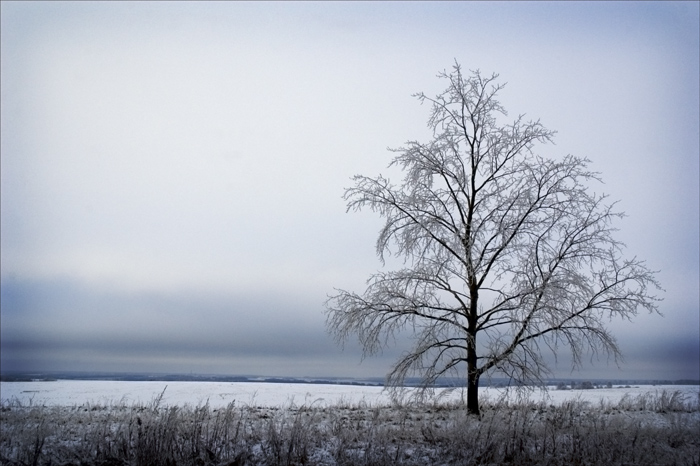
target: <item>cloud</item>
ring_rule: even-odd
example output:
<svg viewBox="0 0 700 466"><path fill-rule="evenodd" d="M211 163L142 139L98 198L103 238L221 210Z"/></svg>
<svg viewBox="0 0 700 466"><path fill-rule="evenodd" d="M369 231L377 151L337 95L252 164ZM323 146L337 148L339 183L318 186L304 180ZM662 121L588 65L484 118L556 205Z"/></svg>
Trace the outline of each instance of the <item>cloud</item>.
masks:
<svg viewBox="0 0 700 466"><path fill-rule="evenodd" d="M665 287L664 318L641 315L633 325L611 323L622 344L661 371L667 367L633 343L638 338L674 360L685 360L700 326L698 307L699 257L698 48L697 4L313 3L189 3L124 5L117 3L2 3L1 262L3 365L70 367L70 360L81 366L210 371L369 373L382 375L399 347L357 366L361 353L351 345L343 354L325 333L322 303L334 287L362 291L365 279L380 266L372 249L382 220L371 212L346 214L342 194L352 174L386 174L398 183L401 174L386 168L391 155L384 149L431 137L425 125L427 109L410 96L415 92L437 93L445 86L434 75L458 59L466 68L499 73L508 84L500 97L513 116L523 112L559 132L554 146L542 148L544 155L572 154L590 158L606 183L602 186L629 216L618 225L631 254L647 259Z"/></svg>
<svg viewBox="0 0 700 466"><path fill-rule="evenodd" d="M312 373L315 367L308 362L343 356L340 349L324 333L323 320L319 318L320 303L303 297L273 292L265 296L225 295L174 293L163 294L146 292L116 293L65 281L43 282L30 282L8 279L2 283L3 318L2 333L3 365L19 368L27 365L42 369L69 368L76 370L86 365L92 369L117 364L126 367L152 368L160 359L179 371L191 364L209 367L209 371L220 372L237 360L247 360L245 367L256 368L267 374L264 364L256 366L254 361L285 360ZM359 361L357 349L349 345L353 360ZM336 368L332 375L342 375L342 368Z"/></svg>

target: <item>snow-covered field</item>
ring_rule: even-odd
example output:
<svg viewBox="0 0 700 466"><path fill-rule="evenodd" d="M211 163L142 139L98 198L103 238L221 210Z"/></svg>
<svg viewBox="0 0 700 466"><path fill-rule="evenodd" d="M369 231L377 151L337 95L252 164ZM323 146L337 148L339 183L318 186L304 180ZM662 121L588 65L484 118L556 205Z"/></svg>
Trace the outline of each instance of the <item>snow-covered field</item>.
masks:
<svg viewBox="0 0 700 466"><path fill-rule="evenodd" d="M0 464L66 464L105 465L146 464L158 466L187 464L234 465L308 464L322 466L460 464L700 464L700 409L700 386L646 385L605 389L532 391L526 400L521 393L494 388L481 388L482 416L470 416L460 403L392 404L390 396L382 387L308 384L239 382L130 382L61 380L52 382L0 382ZM463 395L457 390L443 400L456 400Z"/></svg>
<svg viewBox="0 0 700 466"><path fill-rule="evenodd" d="M340 404L365 404L374 406L390 404L390 396L382 387L342 385L235 382L140 382L59 380L48 382L0 382L0 398L3 404L17 400L23 405L56 406L130 404L148 403L163 393L161 404L167 405L200 405L208 402L211 407L223 407L234 401L239 405L267 407L297 405L330 406ZM597 403L602 399L616 404L625 396L636 397L640 395L679 391L689 400L698 400L700 396L700 386L690 385L638 385L627 388L621 387L586 390L556 390L552 388L546 392L536 390L527 395L531 401L545 401L549 404L558 405L568 400L579 400ZM511 390L508 394L501 388L484 387L480 389L480 399L494 401L504 396L514 400L523 395ZM446 396L447 400L459 399L464 393L457 390Z"/></svg>

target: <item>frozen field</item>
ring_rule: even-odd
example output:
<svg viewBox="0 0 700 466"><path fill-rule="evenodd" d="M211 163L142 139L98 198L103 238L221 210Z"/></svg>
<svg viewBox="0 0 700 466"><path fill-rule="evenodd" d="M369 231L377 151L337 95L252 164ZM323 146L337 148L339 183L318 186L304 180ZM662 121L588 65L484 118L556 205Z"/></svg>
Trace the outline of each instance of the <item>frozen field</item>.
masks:
<svg viewBox="0 0 700 466"><path fill-rule="evenodd" d="M390 404L390 397L382 387L340 385L237 382L144 382L60 380L48 382L0 382L0 398L3 404L15 400L24 405L54 406L97 405L147 403L163 393L162 404L173 406L178 405L200 405L208 402L211 407L223 407L234 401L239 405L267 407L298 405L330 406L338 404L355 404L362 403L373 406ZM697 401L700 396L700 386L676 385L640 385L629 388L622 387L586 390L565 390L533 391L528 396L531 401L545 401L549 404L558 405L567 400L577 400L597 403L602 399L616 404L624 397L680 391L689 399ZM494 401L505 395L514 400L520 395L512 391L505 394L503 389L486 387L481 389L480 399ZM459 399L463 393L458 390L451 393L446 399Z"/></svg>
<svg viewBox="0 0 700 466"><path fill-rule="evenodd" d="M205 464L214 466L300 464L323 466L353 466L359 464L421 466L425 465L502 464L558 465L661 464L700 465L700 412L698 405L700 386L643 385L624 388L531 392L528 403L515 392L483 387L481 394L482 416L470 416L460 403L393 404L381 387L309 384L236 382L132 382L61 380L53 382L0 382L0 464L62 464L107 465L147 464L153 466ZM462 395L458 390L446 399L457 399Z"/></svg>

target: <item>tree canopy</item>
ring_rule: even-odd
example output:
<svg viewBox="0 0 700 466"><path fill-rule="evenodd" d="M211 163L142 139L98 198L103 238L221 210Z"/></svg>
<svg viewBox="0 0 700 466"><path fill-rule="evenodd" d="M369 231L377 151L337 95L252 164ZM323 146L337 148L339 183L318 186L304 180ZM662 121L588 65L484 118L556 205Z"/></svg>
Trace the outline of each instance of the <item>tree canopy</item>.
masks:
<svg viewBox="0 0 700 466"><path fill-rule="evenodd" d="M477 414L479 377L488 372L498 372L521 384L541 384L548 369L543 353L568 348L576 366L587 353L605 353L617 359L621 355L616 341L605 325L611 318L630 318L642 309L658 313L658 298L654 295L660 288L654 274L639 258L624 258L624 245L615 239L614 221L623 216L607 196L590 191L590 186L600 181L599 174L588 170L589 159L568 155L553 160L535 153L536 145L551 143L555 134L536 120L528 120L522 115L506 122L507 112L496 98L503 85L498 83L498 75L484 76L477 70L466 77L457 63L452 70L438 75L448 83L446 90L433 98L420 93L416 98L432 106L428 124L434 135L428 142L410 141L396 150L390 165L398 167L406 174L399 185L384 177L355 176L345 195L349 211L370 208L386 219L375 246L382 263L387 253L403 256L405 266L399 270L380 271L370 277L364 294L339 289L327 302L327 327L339 342L356 334L367 356L376 353L396 334L407 329L413 334L412 348L398 359L387 378L390 387L400 387L409 375L420 376L422 389L430 389L440 377L457 373L467 378L467 408Z"/></svg>

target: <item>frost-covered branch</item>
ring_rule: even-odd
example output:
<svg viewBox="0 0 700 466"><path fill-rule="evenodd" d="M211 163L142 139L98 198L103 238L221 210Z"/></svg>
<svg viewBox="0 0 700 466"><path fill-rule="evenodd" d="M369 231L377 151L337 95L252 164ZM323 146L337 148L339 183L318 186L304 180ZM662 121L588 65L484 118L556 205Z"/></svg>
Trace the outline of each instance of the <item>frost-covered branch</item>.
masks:
<svg viewBox="0 0 700 466"><path fill-rule="evenodd" d="M603 195L591 194L589 185L600 181L600 175L588 169L589 159L567 155L555 160L536 155L537 144L549 144L555 135L538 120L527 120L522 114L510 122L496 95L503 87L496 74L486 78L477 70L467 77L456 63L452 71L438 75L449 83L447 89L433 98L419 93L416 98L432 105L428 125L434 133L431 142L411 141L396 150L390 164L403 170L405 177L398 185L383 177L356 176L345 195L349 210L372 209L386 220L377 238L376 251L383 263L387 252L403 258L406 269L373 275L363 295L341 290L327 301L327 327L339 343L356 334L366 355L374 354L404 331L413 335L413 344L394 366L387 380L392 387L400 387L409 375L419 375L425 391L448 373L466 374L468 410L478 413L478 378L486 372L500 371L522 384L540 382L548 370L542 352L568 348L577 366L585 353L606 354L617 360L620 356L619 348L604 323L612 318L630 319L642 309L657 313L659 300L654 293L661 290L654 273L641 261L624 259L624 245L615 239L614 222L624 215Z"/></svg>

